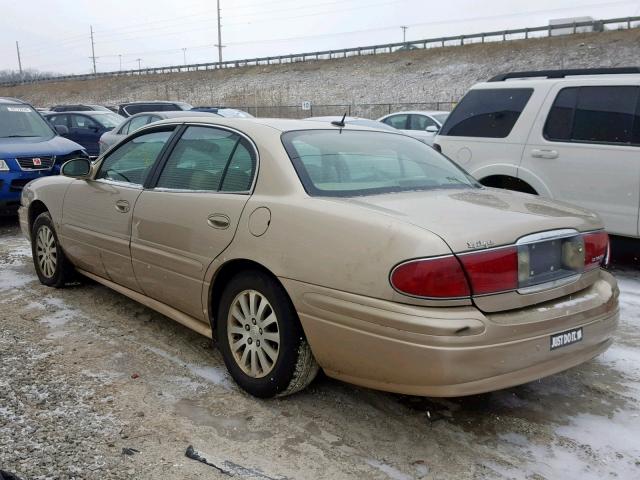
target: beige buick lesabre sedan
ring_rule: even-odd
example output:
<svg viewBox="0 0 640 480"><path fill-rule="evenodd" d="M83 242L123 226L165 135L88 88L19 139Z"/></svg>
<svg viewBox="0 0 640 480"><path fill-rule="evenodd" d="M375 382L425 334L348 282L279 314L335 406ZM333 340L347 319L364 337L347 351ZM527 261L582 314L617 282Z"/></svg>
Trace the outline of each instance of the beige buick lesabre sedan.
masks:
<svg viewBox="0 0 640 480"><path fill-rule="evenodd" d="M243 389L259 397L286 395L306 387L321 367L330 377L376 389L428 396L459 396L500 389L559 372L591 359L610 345L618 317L618 289L612 276L600 268L607 255L608 239L597 216L588 211L525 194L485 188L443 156L416 139L395 133L339 124L288 120L200 118L167 120L147 126L120 142L92 164L81 158L65 163L62 176L42 178L25 187L19 216L23 232L31 239L36 273L43 284L61 288L78 272L150 307L218 342L231 375Z"/></svg>

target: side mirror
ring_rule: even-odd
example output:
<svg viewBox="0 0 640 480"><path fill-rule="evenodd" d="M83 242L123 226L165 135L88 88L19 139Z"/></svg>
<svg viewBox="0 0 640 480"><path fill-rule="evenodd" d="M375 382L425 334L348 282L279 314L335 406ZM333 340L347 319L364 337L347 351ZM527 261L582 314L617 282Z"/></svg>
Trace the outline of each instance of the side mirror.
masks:
<svg viewBox="0 0 640 480"><path fill-rule="evenodd" d="M62 175L75 178L87 178L90 172L91 167L91 163L88 159L84 158L76 158L68 161L62 165L61 172Z"/></svg>
<svg viewBox="0 0 640 480"><path fill-rule="evenodd" d="M54 128L58 134L62 136L70 134L69 133L69 128L63 125L54 125Z"/></svg>
<svg viewBox="0 0 640 480"><path fill-rule="evenodd" d="M431 125L424 130L429 133L436 133L440 130L439 129L437 126Z"/></svg>

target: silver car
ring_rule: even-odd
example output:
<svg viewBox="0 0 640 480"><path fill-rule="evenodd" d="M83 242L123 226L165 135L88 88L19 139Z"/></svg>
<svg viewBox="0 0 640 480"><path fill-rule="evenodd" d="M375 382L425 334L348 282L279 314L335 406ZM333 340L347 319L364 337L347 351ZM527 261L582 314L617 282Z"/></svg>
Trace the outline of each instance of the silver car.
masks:
<svg viewBox="0 0 640 480"><path fill-rule="evenodd" d="M214 113L194 111L185 111L144 112L142 112L129 117L118 126L102 135L99 141L99 154L103 153L131 133L148 124L159 120L180 117L197 117L201 116L208 117L214 116L217 117L221 116Z"/></svg>
<svg viewBox="0 0 640 480"><path fill-rule="evenodd" d="M450 112L444 111L402 111L383 116L377 120L401 131L407 135L411 136L429 145L433 145L435 137L444 123Z"/></svg>

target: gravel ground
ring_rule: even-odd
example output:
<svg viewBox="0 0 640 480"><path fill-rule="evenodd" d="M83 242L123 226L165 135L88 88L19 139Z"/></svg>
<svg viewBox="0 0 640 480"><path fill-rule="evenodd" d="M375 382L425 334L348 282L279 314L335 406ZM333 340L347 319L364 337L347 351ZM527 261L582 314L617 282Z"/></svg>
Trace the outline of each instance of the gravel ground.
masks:
<svg viewBox="0 0 640 480"><path fill-rule="evenodd" d="M604 355L575 369L530 384L489 394L457 399L431 399L379 393L320 377L307 391L282 400L262 401L243 394L228 377L220 356L205 339L166 318L93 282L59 291L41 286L34 273L28 242L21 238L14 220L0 222L0 469L15 473L23 479L164 479L229 478L215 468L184 457L189 444L214 464L238 478L283 479L330 479L345 478L390 479L545 478L640 478L640 267L625 265L614 269L621 286L622 315L615 345Z"/></svg>

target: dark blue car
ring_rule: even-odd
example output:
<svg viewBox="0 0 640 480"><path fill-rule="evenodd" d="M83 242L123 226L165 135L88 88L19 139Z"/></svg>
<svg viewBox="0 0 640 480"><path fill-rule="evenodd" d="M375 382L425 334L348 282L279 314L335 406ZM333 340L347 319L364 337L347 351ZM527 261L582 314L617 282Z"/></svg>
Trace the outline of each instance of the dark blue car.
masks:
<svg viewBox="0 0 640 480"><path fill-rule="evenodd" d="M74 112L60 112L45 114L45 118L55 127L61 126L66 128L69 132L62 135L84 147L90 157L97 157L99 153L99 140L102 135L120 124L125 118L117 114L110 111L78 111Z"/></svg>
<svg viewBox="0 0 640 480"><path fill-rule="evenodd" d="M58 174L62 164L69 159L87 155L84 149L78 144L60 136L57 131L37 112L28 104L19 100L0 97L0 214L10 214L15 213L20 203L21 190L28 182L39 177ZM59 129L63 134L66 129Z"/></svg>

